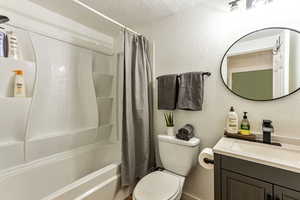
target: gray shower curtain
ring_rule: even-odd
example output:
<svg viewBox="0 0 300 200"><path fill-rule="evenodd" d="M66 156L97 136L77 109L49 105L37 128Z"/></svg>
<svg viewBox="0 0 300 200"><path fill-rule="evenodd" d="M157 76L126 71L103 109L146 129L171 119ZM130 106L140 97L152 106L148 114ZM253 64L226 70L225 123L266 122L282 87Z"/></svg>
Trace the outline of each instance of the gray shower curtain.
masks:
<svg viewBox="0 0 300 200"><path fill-rule="evenodd" d="M125 186L130 186L134 184L138 178L141 178L151 171L155 166L155 156L153 132L153 93L152 80L153 82L152 68L150 60L149 42L145 37L132 34L125 30L124 35L124 67L123 94L122 141L122 163L121 167L122 185Z"/></svg>

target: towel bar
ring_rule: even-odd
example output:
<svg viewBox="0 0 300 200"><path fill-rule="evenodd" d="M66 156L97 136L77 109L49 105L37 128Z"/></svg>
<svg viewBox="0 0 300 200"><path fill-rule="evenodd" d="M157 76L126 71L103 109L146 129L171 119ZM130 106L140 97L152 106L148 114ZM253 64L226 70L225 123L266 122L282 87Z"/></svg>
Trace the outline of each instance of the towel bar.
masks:
<svg viewBox="0 0 300 200"><path fill-rule="evenodd" d="M211 76L211 72L205 72L201 74L203 75L201 76L209 76L207 77ZM159 77L156 77L157 80Z"/></svg>

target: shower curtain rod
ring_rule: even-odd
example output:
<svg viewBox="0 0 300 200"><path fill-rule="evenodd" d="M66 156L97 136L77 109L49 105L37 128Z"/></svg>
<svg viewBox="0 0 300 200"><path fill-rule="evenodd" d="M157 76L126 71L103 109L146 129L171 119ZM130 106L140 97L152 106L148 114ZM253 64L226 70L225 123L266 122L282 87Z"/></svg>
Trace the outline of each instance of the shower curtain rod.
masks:
<svg viewBox="0 0 300 200"><path fill-rule="evenodd" d="M114 24L119 26L135 34L140 35L139 33L129 28L115 20L105 15L93 8L84 3L79 0L72 0L72 1L85 8L89 10L98 15Z"/></svg>

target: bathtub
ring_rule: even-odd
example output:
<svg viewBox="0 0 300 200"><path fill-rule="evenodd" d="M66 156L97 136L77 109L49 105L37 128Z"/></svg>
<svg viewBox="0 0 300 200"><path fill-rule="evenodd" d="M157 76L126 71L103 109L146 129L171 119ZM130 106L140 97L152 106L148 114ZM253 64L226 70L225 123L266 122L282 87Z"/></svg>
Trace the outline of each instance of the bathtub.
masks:
<svg viewBox="0 0 300 200"><path fill-rule="evenodd" d="M0 172L0 189L1 199L10 200L103 200L111 200L124 199L127 194L127 192L120 189L120 145L117 143L98 143L89 145L67 152L57 154Z"/></svg>

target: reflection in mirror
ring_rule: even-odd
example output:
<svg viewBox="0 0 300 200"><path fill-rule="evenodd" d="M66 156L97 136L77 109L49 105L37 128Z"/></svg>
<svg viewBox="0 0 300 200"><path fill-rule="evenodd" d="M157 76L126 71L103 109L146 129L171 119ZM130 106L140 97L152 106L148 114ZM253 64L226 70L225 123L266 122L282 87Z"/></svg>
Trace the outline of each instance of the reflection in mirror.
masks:
<svg viewBox="0 0 300 200"><path fill-rule="evenodd" d="M228 89L237 95L247 99L262 101L277 99L288 95L296 91L300 88L300 35L298 31L285 28L269 28L257 31L256 31L245 36L233 44L226 53L223 58L221 66L221 72L223 80Z"/></svg>

